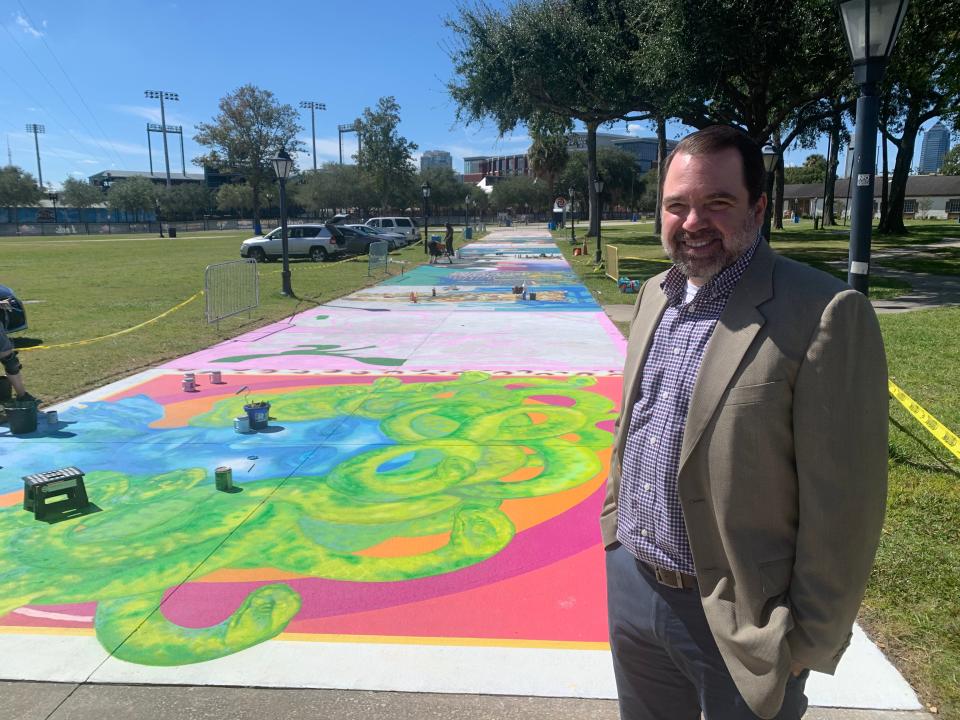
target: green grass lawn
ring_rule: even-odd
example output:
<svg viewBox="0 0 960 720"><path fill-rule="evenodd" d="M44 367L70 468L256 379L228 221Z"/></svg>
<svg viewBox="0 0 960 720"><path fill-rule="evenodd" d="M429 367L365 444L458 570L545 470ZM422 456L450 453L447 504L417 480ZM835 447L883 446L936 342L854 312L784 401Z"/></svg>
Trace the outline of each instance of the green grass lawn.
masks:
<svg viewBox="0 0 960 720"><path fill-rule="evenodd" d="M960 719L960 462L936 440L894 398L890 399L890 456L888 514L876 562L861 613L863 625L915 687L926 705L936 705L942 718ZM960 307L880 316L892 380L954 432L960 432ZM844 273L824 263L846 259L848 238L840 233L817 230L808 222L774 232L771 245L778 251L844 278ZM643 280L667 268L658 237L652 236L652 225L620 225L602 229L603 244L616 244L620 251L620 274ZM565 256L601 303L630 303L636 296L619 293L614 282L594 265L595 239L588 240L588 256L573 256L568 230L554 233ZM956 274L960 250L942 248L912 257L884 259L881 264L899 269L945 275ZM957 224L928 222L910 223L912 235L906 239L878 236L873 243L874 250L928 244L960 235ZM871 297L894 297L905 285L872 275ZM626 324L618 324L626 335Z"/></svg>
<svg viewBox="0 0 960 720"><path fill-rule="evenodd" d="M249 318L246 313L221 322L219 327L205 323L202 296L159 321L133 332L101 341L62 348L29 350L31 344L53 345L94 338L138 325L185 301L203 288L205 266L239 258L239 244L251 231L194 233L173 240L148 236L85 236L38 238L0 238L4 260L0 283L12 287L26 304L29 329L15 336L29 390L47 403L65 399L152 365L208 346L248 330L380 281L385 276L367 277L367 256L341 263L291 262L292 286L299 298L280 296L280 263L269 263L258 266L261 304ZM407 270L426 260L421 244L392 253L393 258L407 261Z"/></svg>

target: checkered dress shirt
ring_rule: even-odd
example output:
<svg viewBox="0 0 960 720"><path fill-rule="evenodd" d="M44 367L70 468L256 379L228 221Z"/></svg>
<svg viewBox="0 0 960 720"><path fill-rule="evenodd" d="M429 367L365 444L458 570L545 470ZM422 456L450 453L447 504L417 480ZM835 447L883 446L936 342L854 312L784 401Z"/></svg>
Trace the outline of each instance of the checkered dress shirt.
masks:
<svg viewBox="0 0 960 720"><path fill-rule="evenodd" d="M641 376L636 400L630 418L623 458L618 510L618 540L639 559L663 568L693 575L695 570L677 490L677 475L689 403L705 350L728 299L750 262L760 240L759 235L751 247L733 263L700 288L690 303L684 303L687 279L677 267L672 267L660 287L668 298L668 305L656 330Z"/></svg>

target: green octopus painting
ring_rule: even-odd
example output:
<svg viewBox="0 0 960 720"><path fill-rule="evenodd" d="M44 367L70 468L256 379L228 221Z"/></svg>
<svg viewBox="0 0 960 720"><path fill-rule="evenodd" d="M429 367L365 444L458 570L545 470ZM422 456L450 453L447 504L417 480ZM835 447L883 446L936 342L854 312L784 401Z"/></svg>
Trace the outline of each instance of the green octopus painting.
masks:
<svg viewBox="0 0 960 720"><path fill-rule="evenodd" d="M224 657L277 636L298 613L302 598L285 583L270 583L256 588L226 620L212 627L187 628L166 619L161 606L170 590L220 569L271 568L310 577L360 582L399 581L452 572L490 559L510 543L516 528L501 507L504 500L545 496L579 486L602 470L597 452L609 446L610 434L597 425L614 417L611 400L589 390L594 378L494 378L482 373L466 373L452 381L419 382L382 377L371 384L310 386L295 393L259 393L281 424L351 416L374 420L391 444L366 446L324 475L296 475L242 483L237 493L216 492L209 469L188 467L153 476L98 471L87 475L87 488L99 511L48 526L15 506L0 510L0 617L22 606L97 602L94 626L99 642L118 659L148 665L182 665ZM448 532L447 544L419 555L374 557L361 552L392 538L422 537ZM200 428L230 427L244 400L231 397L190 422ZM527 467L530 478L505 482L504 478ZM562 403L537 402L537 396L561 397Z"/></svg>

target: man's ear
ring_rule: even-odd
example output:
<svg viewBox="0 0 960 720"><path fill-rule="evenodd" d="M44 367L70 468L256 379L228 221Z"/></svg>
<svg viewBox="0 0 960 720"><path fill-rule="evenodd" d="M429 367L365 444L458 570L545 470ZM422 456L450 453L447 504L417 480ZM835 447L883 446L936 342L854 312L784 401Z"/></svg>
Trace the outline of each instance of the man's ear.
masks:
<svg viewBox="0 0 960 720"><path fill-rule="evenodd" d="M754 208L755 218L758 223L763 223L764 214L768 203L768 198L766 192L762 192Z"/></svg>

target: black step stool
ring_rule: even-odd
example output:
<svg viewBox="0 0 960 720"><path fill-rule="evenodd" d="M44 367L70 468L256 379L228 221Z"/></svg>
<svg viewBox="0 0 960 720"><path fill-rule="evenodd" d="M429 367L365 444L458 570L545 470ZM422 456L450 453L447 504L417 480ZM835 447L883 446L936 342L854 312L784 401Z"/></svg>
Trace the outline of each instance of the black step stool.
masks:
<svg viewBox="0 0 960 720"><path fill-rule="evenodd" d="M33 511L36 520L43 520L50 506L45 503L48 498L63 495L68 498L64 501L60 501L53 506L57 510L71 508L83 511L89 503L84 484L84 473L75 466L24 476L24 488L23 509Z"/></svg>

